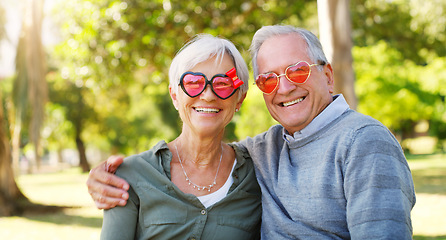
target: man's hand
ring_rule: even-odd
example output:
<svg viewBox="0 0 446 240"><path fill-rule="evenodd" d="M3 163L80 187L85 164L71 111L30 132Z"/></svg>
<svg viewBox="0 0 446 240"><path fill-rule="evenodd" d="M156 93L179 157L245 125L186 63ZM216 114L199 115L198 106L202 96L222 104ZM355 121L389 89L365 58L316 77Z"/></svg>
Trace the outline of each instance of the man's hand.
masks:
<svg viewBox="0 0 446 240"><path fill-rule="evenodd" d="M123 161L123 157L117 156L110 156L107 160L91 170L89 174L89 177L86 183L88 187L88 190L98 209L109 209L114 207L118 205L121 206L125 206L127 202L129 196L127 192L129 188L129 184L124 180L114 175L114 173L119 166Z"/></svg>

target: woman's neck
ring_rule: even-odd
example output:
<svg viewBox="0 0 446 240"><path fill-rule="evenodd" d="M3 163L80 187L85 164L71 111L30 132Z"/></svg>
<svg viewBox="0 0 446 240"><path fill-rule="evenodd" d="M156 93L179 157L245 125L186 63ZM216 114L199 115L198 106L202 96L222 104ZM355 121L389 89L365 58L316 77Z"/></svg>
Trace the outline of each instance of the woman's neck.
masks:
<svg viewBox="0 0 446 240"><path fill-rule="evenodd" d="M211 167L218 163L220 158L223 153L222 142L222 137L208 137L204 138L200 137L193 137L189 135L182 133L179 137L172 142L176 147L180 156L182 161L185 162L189 161L198 167Z"/></svg>

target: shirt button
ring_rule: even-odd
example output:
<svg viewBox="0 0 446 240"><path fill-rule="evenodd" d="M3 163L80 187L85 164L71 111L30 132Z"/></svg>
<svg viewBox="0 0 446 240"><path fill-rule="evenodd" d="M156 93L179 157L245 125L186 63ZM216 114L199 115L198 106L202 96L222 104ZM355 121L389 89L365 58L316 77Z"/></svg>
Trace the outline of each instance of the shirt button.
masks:
<svg viewBox="0 0 446 240"><path fill-rule="evenodd" d="M206 210L201 210L201 214L204 215L206 215Z"/></svg>

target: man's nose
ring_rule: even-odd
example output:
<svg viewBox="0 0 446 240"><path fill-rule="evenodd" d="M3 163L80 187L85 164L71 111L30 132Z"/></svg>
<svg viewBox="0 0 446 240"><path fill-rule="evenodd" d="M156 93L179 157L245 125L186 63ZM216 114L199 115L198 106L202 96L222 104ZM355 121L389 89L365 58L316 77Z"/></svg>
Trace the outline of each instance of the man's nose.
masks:
<svg viewBox="0 0 446 240"><path fill-rule="evenodd" d="M287 94L291 91L295 89L296 89L297 85L292 83L286 78L285 74L282 74L278 76L279 80L279 85L277 91L277 93L282 94Z"/></svg>

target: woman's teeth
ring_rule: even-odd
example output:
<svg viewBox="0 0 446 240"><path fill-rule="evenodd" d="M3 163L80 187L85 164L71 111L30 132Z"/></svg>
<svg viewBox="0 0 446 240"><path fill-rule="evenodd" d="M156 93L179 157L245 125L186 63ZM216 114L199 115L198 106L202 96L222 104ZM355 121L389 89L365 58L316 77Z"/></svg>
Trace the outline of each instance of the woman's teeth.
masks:
<svg viewBox="0 0 446 240"><path fill-rule="evenodd" d="M285 107L298 103L302 101L303 101L304 98L300 98L289 102L284 102L283 105Z"/></svg>
<svg viewBox="0 0 446 240"><path fill-rule="evenodd" d="M196 108L194 109L198 112L211 113L217 113L221 110L214 108Z"/></svg>

